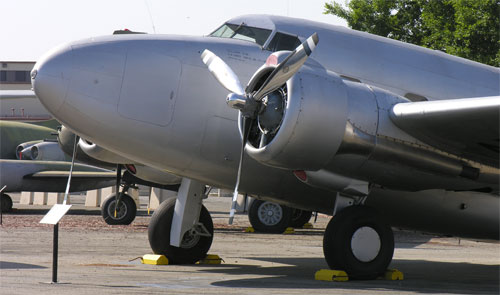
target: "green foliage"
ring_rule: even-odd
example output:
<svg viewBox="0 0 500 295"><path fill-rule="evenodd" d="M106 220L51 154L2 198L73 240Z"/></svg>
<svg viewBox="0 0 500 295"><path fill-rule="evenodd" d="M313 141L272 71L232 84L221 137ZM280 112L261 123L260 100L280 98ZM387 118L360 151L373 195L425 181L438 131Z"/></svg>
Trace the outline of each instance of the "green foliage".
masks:
<svg viewBox="0 0 500 295"><path fill-rule="evenodd" d="M351 0L346 4L347 9L337 3L325 3L325 14L333 14L346 20L352 29L363 31L430 48L498 67L500 63L500 2L496 0Z"/></svg>

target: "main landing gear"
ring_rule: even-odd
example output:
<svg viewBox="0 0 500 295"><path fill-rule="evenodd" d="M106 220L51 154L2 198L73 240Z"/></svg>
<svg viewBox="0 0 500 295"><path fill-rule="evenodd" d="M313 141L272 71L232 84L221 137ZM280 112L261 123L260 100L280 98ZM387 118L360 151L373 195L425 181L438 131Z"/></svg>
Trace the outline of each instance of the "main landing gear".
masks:
<svg viewBox="0 0 500 295"><path fill-rule="evenodd" d="M287 227L300 228L311 219L312 212L299 209L292 208L275 203L255 199L251 203L248 214L250 223L255 230L259 232L270 233L283 233Z"/></svg>
<svg viewBox="0 0 500 295"><path fill-rule="evenodd" d="M394 248L394 242L393 233L390 226L384 222L374 209L363 205L355 205L347 207L335 215L330 221L324 234L323 247L325 258L330 268L340 270L345 270L350 279L374 279L381 275L383 275L392 259Z"/></svg>
<svg viewBox="0 0 500 295"><path fill-rule="evenodd" d="M105 222L110 225L129 225L135 219L137 211L137 207L135 202L131 196L125 193L127 191L124 189L120 194L120 198L117 198L115 193L109 195L105 200L102 205L101 210L101 214ZM116 216L115 213L115 208L116 210Z"/></svg>
<svg viewBox="0 0 500 295"><path fill-rule="evenodd" d="M332 219L328 225L324 235L323 247L325 258L330 268L346 271L350 279L373 279L383 275L391 261L394 249L394 242L392 230L372 208L359 204L346 207L338 212ZM206 257L212 243L214 230L211 216L202 203L203 199L207 197L204 185L196 181L188 179L183 179L179 191L177 199L171 199L163 202L153 215L148 228L148 236L150 245L155 254L164 254L172 264L192 264ZM262 200L254 204L266 204ZM288 215L288 221L291 217L291 209ZM255 205L257 209L262 207Z"/></svg>
<svg viewBox="0 0 500 295"><path fill-rule="evenodd" d="M123 181L124 182L122 191L120 193L120 188L122 184L122 173L121 165L117 165L117 169L116 192L119 194L114 193L108 196L103 203L101 207L101 214L105 222L110 225L128 225L135 219L137 211L137 206L135 202L132 197L127 194L128 188L135 188L135 185L128 181Z"/></svg>
<svg viewBox="0 0 500 295"><path fill-rule="evenodd" d="M4 193L1 193L1 212L5 212L3 213L9 212L12 210L13 204L12 200L10 196Z"/></svg>
<svg viewBox="0 0 500 295"><path fill-rule="evenodd" d="M179 189L177 198L164 201L154 213L149 224L148 231L149 242L152 249L155 254L162 254L166 256L171 264L192 264L206 257L206 255L211 246L213 237L213 226L212 219L208 211L202 204L202 200L207 197L204 185L196 181L184 178Z"/></svg>

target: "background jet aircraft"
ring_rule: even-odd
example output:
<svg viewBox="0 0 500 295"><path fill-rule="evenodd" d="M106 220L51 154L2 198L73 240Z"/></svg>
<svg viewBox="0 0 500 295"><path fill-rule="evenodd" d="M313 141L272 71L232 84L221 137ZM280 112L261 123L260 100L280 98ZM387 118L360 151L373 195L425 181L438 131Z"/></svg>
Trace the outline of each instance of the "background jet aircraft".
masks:
<svg viewBox="0 0 500 295"><path fill-rule="evenodd" d="M133 161L183 177L177 200L164 202L152 217L149 228L149 241L154 252L166 254L173 263L192 263L205 256L211 245L214 230L210 215L202 205L205 184L236 189L256 197L303 209L335 215L325 231L323 248L329 267L345 270L353 278L374 278L385 271L392 258L394 243L390 225L466 237L499 239L499 156L498 151L499 69L397 41L326 24L282 17L251 15L232 19L206 37L155 35L117 35L78 41L60 46L38 61L32 73L32 85L39 99L55 117L81 136L109 151Z"/></svg>
<svg viewBox="0 0 500 295"><path fill-rule="evenodd" d="M45 192L64 192L70 167L69 159L59 147L56 138L57 130L47 127L28 123L0 120L0 187L6 186L2 193L2 212L9 212L12 208L12 200L7 193L24 191ZM70 191L83 191L105 187L113 185L115 181L115 173L104 169L77 163L74 168L74 181ZM51 126L60 124L52 122L40 122L40 124Z"/></svg>

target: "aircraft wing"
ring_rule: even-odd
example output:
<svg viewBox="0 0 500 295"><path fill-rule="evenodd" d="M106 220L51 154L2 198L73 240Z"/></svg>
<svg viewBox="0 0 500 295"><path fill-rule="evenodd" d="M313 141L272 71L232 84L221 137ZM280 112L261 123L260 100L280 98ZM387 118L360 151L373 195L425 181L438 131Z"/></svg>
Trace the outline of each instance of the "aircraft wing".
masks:
<svg viewBox="0 0 500 295"><path fill-rule="evenodd" d="M0 99L4 99L23 98L29 97L27 98L36 98L34 91L30 90L1 90L0 93Z"/></svg>
<svg viewBox="0 0 500 295"><path fill-rule="evenodd" d="M391 111L391 120L400 128L413 136L426 143L447 152L488 165L499 167L499 140L500 96L457 99L433 101L400 103L394 105Z"/></svg>

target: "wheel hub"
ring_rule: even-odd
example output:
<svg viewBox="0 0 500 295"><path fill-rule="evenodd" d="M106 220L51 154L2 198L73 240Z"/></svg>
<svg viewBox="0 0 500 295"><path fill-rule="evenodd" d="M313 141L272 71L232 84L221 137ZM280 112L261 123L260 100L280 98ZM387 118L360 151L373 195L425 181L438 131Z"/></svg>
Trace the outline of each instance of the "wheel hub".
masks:
<svg viewBox="0 0 500 295"><path fill-rule="evenodd" d="M264 224L268 226L272 226L278 224L281 220L283 217L283 211L280 205L268 202L265 202L259 207L258 212L258 216L260 221Z"/></svg>
<svg viewBox="0 0 500 295"><path fill-rule="evenodd" d="M197 234L196 230L192 229L192 230L187 231L184 235L181 242L180 247L183 248L188 249L194 247L198 243L200 239L200 236L201 235Z"/></svg>
<svg viewBox="0 0 500 295"><path fill-rule="evenodd" d="M351 246L352 252L356 259L362 262L369 262L374 260L378 255L380 251L381 247L381 240L379 234L371 227L365 226L357 229L354 233L351 239Z"/></svg>
<svg viewBox="0 0 500 295"><path fill-rule="evenodd" d="M113 200L108 207L108 215L112 218L118 220L124 218L127 214L127 210L128 210L126 205L123 201L119 202L119 206L116 209L116 218L115 215L116 200Z"/></svg>

